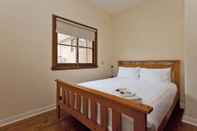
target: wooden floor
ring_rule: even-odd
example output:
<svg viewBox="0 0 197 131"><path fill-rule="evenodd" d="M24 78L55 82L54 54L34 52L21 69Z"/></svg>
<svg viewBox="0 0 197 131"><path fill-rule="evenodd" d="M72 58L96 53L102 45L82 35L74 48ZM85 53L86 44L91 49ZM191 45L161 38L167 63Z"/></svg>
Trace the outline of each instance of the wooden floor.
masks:
<svg viewBox="0 0 197 131"><path fill-rule="evenodd" d="M61 121L57 119L55 111L51 111L40 115L14 124L1 128L0 127L0 131L89 131L88 129L73 118L69 116L62 120ZM183 113L182 111L175 111L172 116L165 130L166 131L197 131L197 127L194 127L192 126L181 122L181 118Z"/></svg>

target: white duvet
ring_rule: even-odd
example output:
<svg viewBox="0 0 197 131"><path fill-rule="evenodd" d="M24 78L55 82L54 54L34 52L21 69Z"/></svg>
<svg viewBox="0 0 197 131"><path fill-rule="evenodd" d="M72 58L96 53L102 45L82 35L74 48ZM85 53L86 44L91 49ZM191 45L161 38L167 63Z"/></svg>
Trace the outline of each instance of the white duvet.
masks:
<svg viewBox="0 0 197 131"><path fill-rule="evenodd" d="M97 90L114 95L118 95L114 91L118 88L126 88L130 91L136 93L136 95L142 98L142 102L153 107L153 111L149 114L147 118L148 120L148 128L155 131L157 130L162 120L170 108L176 95L177 90L176 85L172 83L156 82L151 82L140 80L128 78L121 78L115 77L117 78L113 78L101 80L92 81L78 84L80 85L89 88ZM123 114L122 115L122 131L129 131L133 130L133 119ZM109 111L109 130L111 130L111 115L111 111ZM98 123L100 123L100 109L98 109Z"/></svg>

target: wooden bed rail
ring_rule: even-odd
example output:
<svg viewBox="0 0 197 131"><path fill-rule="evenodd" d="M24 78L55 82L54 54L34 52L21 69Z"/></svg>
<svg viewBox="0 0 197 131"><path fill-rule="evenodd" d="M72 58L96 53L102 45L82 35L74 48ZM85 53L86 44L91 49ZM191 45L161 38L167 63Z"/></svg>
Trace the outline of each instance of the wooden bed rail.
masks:
<svg viewBox="0 0 197 131"><path fill-rule="evenodd" d="M64 82L60 80L56 80L57 84L57 105L58 117L60 117L60 112L61 110L66 111L66 112L74 117L93 131L108 131L108 120L109 122L108 113L109 113L108 109L110 108L112 112L112 131L121 131L121 114L123 113L134 119L134 129L131 131L147 131L147 114L151 112L152 112L153 108L147 105L142 104L134 101L128 100L115 96L108 94L95 90L80 86L79 86L75 84ZM100 116L97 116L98 102L100 106ZM100 123L96 122L98 117L100 118Z"/></svg>

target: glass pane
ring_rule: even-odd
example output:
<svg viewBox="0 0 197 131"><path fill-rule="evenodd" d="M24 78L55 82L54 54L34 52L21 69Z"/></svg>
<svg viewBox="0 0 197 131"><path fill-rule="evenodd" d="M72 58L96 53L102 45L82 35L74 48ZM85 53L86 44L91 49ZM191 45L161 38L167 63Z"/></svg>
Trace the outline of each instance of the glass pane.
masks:
<svg viewBox="0 0 197 131"><path fill-rule="evenodd" d="M88 40L82 39L80 37L79 42L79 46L88 47L92 48L93 44L93 42Z"/></svg>
<svg viewBox="0 0 197 131"><path fill-rule="evenodd" d="M93 62L92 55L92 49L84 48L79 48L79 63L92 63Z"/></svg>
<svg viewBox="0 0 197 131"><path fill-rule="evenodd" d="M76 63L76 47L62 45L58 45L58 63Z"/></svg>
<svg viewBox="0 0 197 131"><path fill-rule="evenodd" d="M58 44L71 45L75 46L77 42L77 38L75 38L75 37L64 34L58 33Z"/></svg>

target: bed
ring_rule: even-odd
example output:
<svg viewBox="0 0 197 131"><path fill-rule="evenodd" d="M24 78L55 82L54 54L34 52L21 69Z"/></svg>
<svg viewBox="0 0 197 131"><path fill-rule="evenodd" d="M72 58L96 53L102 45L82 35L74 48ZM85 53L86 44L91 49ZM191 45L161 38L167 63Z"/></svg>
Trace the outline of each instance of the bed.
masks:
<svg viewBox="0 0 197 131"><path fill-rule="evenodd" d="M89 128L94 131L162 131L171 115L176 105L179 105L179 97L180 92L179 88L180 82L180 60L162 60L160 61L119 61L118 64L121 67L131 67L154 68L171 68L171 82L169 83L154 82L154 83L142 80L138 80L129 78L120 78L118 77L101 80L87 82L76 84L65 82L57 79L57 112L59 118L63 117L60 112L65 112L71 115ZM133 92L137 93L139 97L143 99L141 102L133 100L127 99L118 95L115 90L122 87L127 88Z"/></svg>

